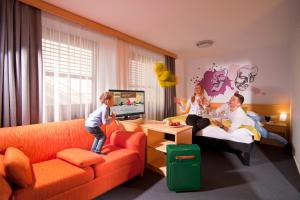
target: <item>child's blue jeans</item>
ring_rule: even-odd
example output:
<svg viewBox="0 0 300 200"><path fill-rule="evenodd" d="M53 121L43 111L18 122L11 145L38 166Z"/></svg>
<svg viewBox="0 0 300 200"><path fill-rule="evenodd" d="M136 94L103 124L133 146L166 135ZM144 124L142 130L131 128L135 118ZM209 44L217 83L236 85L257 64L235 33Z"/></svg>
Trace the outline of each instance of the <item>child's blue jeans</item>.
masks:
<svg viewBox="0 0 300 200"><path fill-rule="evenodd" d="M88 126L85 127L87 131L95 136L95 139L92 146L91 151L95 152L96 153L100 153L104 144L106 140L106 136L104 132L97 126L98 127L86 127Z"/></svg>

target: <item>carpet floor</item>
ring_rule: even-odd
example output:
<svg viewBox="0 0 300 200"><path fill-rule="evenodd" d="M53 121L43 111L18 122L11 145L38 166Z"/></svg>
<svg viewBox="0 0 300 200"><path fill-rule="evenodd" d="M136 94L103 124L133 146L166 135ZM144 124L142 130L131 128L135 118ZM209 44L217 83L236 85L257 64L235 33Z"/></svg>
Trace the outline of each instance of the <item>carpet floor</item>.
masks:
<svg viewBox="0 0 300 200"><path fill-rule="evenodd" d="M244 166L235 154L226 152L214 151L202 152L202 187L200 191L192 192L183 192L177 193L168 190L166 183L166 178L150 170L145 170L143 177L136 177L100 196L95 199L98 200L177 200L181 199L188 200L202 200L200 199L211 200L219 199L226 200L257 200L261 199L265 200L300 200L300 175L292 156L284 154L282 148L266 145L256 144L254 149L251 154L251 161L250 166Z"/></svg>

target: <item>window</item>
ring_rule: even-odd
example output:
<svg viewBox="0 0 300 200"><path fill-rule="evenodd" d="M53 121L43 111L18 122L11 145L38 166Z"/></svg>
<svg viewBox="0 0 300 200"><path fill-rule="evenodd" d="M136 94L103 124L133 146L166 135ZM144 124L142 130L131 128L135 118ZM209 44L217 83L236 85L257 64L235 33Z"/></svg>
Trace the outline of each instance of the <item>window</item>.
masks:
<svg viewBox="0 0 300 200"><path fill-rule="evenodd" d="M134 60L130 60L129 67L129 81L128 83L130 88L139 88L141 89L146 87L145 80L145 76L146 70L143 68L146 67L144 63Z"/></svg>
<svg viewBox="0 0 300 200"><path fill-rule="evenodd" d="M91 50L53 41L46 39L42 39L44 79L46 93L45 100L46 105L54 105L54 99L55 93L54 87L58 87L60 99L60 104L70 104L92 103L92 58L93 54ZM58 83L56 85L54 79L58 79Z"/></svg>
<svg viewBox="0 0 300 200"><path fill-rule="evenodd" d="M98 99L100 94L106 90L115 87L117 81L116 70L117 72L116 57L117 40L115 39L98 33L49 14L42 12L42 46L43 68L43 122L59 121L80 118L87 118L90 113L99 105Z"/></svg>
<svg viewBox="0 0 300 200"><path fill-rule="evenodd" d="M129 89L136 89L145 91L145 110L146 118L150 119L154 119L161 120L163 115L164 101L164 90L160 87L156 78L156 74L154 72L153 64L156 62L163 62L164 58L163 56L135 46L131 45L129 47L129 59L128 57L129 62L128 71L128 85Z"/></svg>

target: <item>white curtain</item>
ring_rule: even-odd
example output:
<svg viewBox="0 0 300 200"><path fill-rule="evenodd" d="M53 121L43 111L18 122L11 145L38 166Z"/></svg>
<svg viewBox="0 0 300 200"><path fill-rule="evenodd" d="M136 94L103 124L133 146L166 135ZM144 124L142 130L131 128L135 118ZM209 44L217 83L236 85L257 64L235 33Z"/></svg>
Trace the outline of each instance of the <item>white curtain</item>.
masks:
<svg viewBox="0 0 300 200"><path fill-rule="evenodd" d="M128 80L127 78L128 89L132 89L143 90L145 91L145 115L147 119L153 119L160 120L163 118L164 104L164 89L160 87L157 80L155 75L154 70L153 64L158 61L160 62L164 62L164 55L157 54L143 48L128 44L127 52L129 65L128 68Z"/></svg>
<svg viewBox="0 0 300 200"><path fill-rule="evenodd" d="M43 81L44 90L43 99L44 110L43 117L43 122L67 120L77 118L85 118L96 108L99 102L99 95L106 90L117 88L117 39L103 35L97 32L92 31L49 14L43 12L42 17L42 34L43 64L44 68L43 73L44 78Z"/></svg>
<svg viewBox="0 0 300 200"><path fill-rule="evenodd" d="M128 84L128 78L129 72L128 74L129 66L129 47L128 43L121 40L118 40L118 45L117 43L118 51L118 60L117 58L118 66L118 75L117 73L118 79L118 85L119 89L129 89Z"/></svg>

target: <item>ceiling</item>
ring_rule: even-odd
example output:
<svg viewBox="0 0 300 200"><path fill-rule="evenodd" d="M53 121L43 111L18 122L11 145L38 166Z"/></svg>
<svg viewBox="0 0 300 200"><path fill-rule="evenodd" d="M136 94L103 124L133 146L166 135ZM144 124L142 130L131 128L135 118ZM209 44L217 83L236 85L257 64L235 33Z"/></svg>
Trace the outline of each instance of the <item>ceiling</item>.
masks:
<svg viewBox="0 0 300 200"><path fill-rule="evenodd" d="M254 49L273 46L283 46L288 44L290 37L294 31L300 15L300 0L188 0L62 0L44 0L50 3L92 20L103 24L142 40L178 54L179 58L186 59L191 59L232 53L243 50ZM204 49L197 48L195 44L198 40L212 39L216 42L212 47Z"/></svg>

